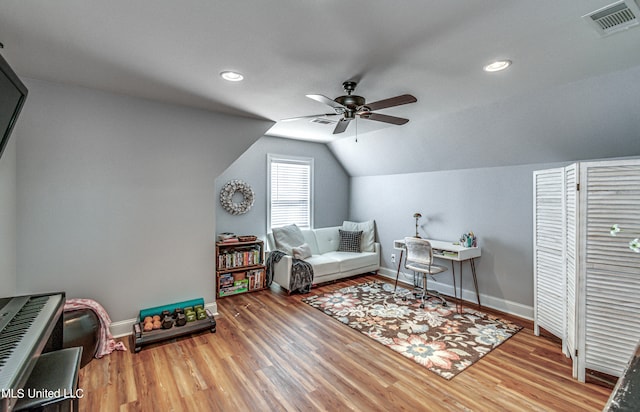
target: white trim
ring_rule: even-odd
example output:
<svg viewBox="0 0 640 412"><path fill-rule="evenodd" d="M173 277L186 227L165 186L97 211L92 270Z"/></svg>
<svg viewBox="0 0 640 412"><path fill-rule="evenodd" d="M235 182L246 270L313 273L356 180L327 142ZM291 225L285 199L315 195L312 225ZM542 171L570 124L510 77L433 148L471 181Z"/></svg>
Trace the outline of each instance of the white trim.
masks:
<svg viewBox="0 0 640 412"><path fill-rule="evenodd" d="M116 322L112 322L110 326L110 331L114 338L119 338L134 334L133 333L133 325L139 320L136 318L132 319L128 319ZM214 316L218 316L217 307L217 302L216 301L205 304L205 308L209 310Z"/></svg>
<svg viewBox="0 0 640 412"><path fill-rule="evenodd" d="M138 319L129 319L125 320L116 322L112 322L109 329L114 338L118 338L130 335L132 335L133 324L134 325Z"/></svg>
<svg viewBox="0 0 640 412"><path fill-rule="evenodd" d="M533 307L483 294L480 294L481 298L482 306L490 308L528 320L533 320L534 312ZM436 281L429 281L429 290L434 285L433 289L437 290L445 295L454 296L453 286ZM475 290L463 289L462 294L463 300L475 303L477 300ZM396 274L396 269L380 268L378 273L382 276L395 280ZM399 282L408 285L412 285L413 275L400 271Z"/></svg>

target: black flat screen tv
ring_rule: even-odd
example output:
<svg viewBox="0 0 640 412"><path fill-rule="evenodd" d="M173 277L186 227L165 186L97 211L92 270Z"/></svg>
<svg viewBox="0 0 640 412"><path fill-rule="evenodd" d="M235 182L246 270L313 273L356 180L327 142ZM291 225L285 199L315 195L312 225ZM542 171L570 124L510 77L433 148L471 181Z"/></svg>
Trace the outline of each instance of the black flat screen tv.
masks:
<svg viewBox="0 0 640 412"><path fill-rule="evenodd" d="M28 92L27 88L20 80L3 57L0 54L0 158L1 158L18 117L26 99Z"/></svg>

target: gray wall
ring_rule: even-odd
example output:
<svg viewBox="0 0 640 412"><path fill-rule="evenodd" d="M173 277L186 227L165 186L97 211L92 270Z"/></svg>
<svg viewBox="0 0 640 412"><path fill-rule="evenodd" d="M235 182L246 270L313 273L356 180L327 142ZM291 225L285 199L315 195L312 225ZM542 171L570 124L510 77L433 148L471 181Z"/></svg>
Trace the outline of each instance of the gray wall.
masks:
<svg viewBox="0 0 640 412"><path fill-rule="evenodd" d="M222 174L216 180L215 189L218 197L221 188L228 180L241 179L251 185L255 194L255 204L246 214L235 216L228 213L221 207L219 199L216 204L216 227L219 232L232 232L238 234L255 234L264 239L267 229L267 153L283 155L314 157L314 227L323 227L339 225L349 216L349 205L350 179L342 166L324 144L264 136L255 143Z"/></svg>
<svg viewBox="0 0 640 412"><path fill-rule="evenodd" d="M532 236L532 171L565 164L577 160L640 155L640 98L639 67L524 95L516 95L506 100L432 118L427 111L403 127L406 133L400 142L386 139L384 130L361 136L357 143L352 139L336 140L328 145L352 177L351 220L362 220L373 216L377 222L378 234L383 247L382 265L390 269L395 266L390 261L393 240L415 233L413 212L421 212L427 219L421 235L436 239L457 240L462 233L472 230L478 235L482 253L477 265L480 291L494 307L530 317L533 301ZM463 288L473 290L467 267ZM451 283L449 276L439 276L446 285Z"/></svg>
<svg viewBox="0 0 640 412"><path fill-rule="evenodd" d="M0 160L0 297L14 296L16 291L16 149L15 151L16 143L17 133L15 130Z"/></svg>
<svg viewBox="0 0 640 412"><path fill-rule="evenodd" d="M26 80L30 93L19 124L17 146L17 203L18 207L17 288L19 292L28 293L65 290L69 297L93 298L105 307L114 321L133 318L143 308L199 297L214 301L214 254L216 199L214 179L267 130L271 122L241 118L86 89L32 80Z"/></svg>
<svg viewBox="0 0 640 412"><path fill-rule="evenodd" d="M351 220L364 220L372 216L376 219L378 236L382 249L382 266L395 272L396 264L391 263L390 256L394 252L399 258L399 251L393 249L393 241L415 234L414 212L421 212L419 233L421 237L457 241L461 234L472 230L476 234L482 253L476 264L480 294L486 295L486 303L498 308L526 315L533 302L532 235L532 171L557 166L561 164L537 164L528 165L363 177L352 177L351 204ZM469 266L464 264L463 289L474 291ZM444 284L452 285L450 273L437 279Z"/></svg>

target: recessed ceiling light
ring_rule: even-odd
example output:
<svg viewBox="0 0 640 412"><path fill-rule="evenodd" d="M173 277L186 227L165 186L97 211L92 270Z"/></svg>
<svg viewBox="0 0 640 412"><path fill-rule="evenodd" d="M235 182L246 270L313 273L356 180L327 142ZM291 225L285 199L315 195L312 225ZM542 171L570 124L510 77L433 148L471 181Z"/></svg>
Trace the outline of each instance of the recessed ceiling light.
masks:
<svg viewBox="0 0 640 412"><path fill-rule="evenodd" d="M491 63L485 66L484 66L483 70L487 72L495 72L504 70L508 68L512 63L510 60L499 60Z"/></svg>
<svg viewBox="0 0 640 412"><path fill-rule="evenodd" d="M241 81L245 78L244 77L243 75L237 72L231 71L224 71L219 74L224 80L236 82Z"/></svg>

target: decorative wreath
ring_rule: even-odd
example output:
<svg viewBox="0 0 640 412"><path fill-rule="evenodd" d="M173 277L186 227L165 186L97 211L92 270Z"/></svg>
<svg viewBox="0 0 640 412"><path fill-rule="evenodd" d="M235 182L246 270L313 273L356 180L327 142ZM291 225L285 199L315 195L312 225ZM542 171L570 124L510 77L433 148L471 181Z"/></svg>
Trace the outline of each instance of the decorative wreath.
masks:
<svg viewBox="0 0 640 412"><path fill-rule="evenodd" d="M231 180L224 185L220 193L220 201L223 208L232 215L239 215L248 212L254 203L254 193L250 185L241 180ZM240 203L233 203L233 197L236 192L239 192L244 197Z"/></svg>

